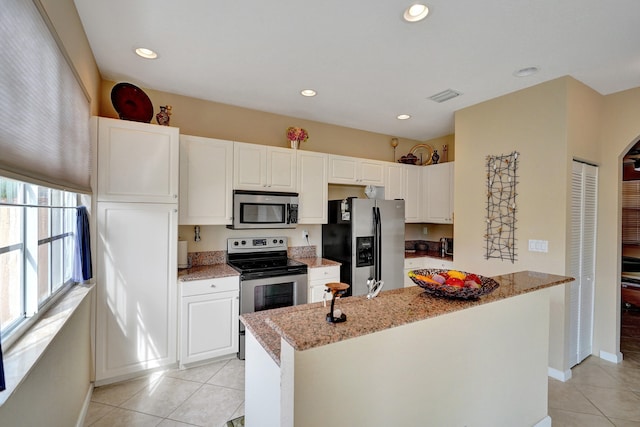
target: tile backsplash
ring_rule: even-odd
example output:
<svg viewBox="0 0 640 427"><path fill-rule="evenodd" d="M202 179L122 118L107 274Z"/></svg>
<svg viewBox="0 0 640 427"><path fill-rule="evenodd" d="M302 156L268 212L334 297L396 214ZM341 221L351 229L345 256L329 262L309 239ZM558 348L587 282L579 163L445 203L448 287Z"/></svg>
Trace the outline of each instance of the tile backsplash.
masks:
<svg viewBox="0 0 640 427"><path fill-rule="evenodd" d="M227 251L224 250L220 251L188 252L188 259L189 265L193 267L200 266L220 264L226 263ZM306 246L288 247L288 257L293 258L316 258L316 248L315 244L310 246Z"/></svg>

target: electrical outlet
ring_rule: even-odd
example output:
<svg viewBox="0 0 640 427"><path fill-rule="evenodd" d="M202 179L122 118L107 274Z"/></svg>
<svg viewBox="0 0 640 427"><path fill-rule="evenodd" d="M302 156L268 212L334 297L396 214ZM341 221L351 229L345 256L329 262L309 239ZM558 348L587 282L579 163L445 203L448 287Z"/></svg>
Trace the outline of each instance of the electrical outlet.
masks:
<svg viewBox="0 0 640 427"><path fill-rule="evenodd" d="M302 233L302 238L304 239L308 239L309 235L308 231L307 230L303 230Z"/></svg>
<svg viewBox="0 0 640 427"><path fill-rule="evenodd" d="M423 235L428 235L428 228L425 226L422 231L423 231Z"/></svg>

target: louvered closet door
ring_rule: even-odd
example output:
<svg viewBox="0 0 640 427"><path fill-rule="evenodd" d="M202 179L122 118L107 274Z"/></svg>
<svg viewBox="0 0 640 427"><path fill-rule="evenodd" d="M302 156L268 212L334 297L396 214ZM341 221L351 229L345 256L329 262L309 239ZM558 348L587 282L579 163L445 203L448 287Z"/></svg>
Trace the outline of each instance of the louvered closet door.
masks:
<svg viewBox="0 0 640 427"><path fill-rule="evenodd" d="M569 274L577 279L571 284L570 321L570 366L574 366L591 354L592 349L595 279L595 256L597 209L597 167L574 161L572 173L571 208L570 266Z"/></svg>

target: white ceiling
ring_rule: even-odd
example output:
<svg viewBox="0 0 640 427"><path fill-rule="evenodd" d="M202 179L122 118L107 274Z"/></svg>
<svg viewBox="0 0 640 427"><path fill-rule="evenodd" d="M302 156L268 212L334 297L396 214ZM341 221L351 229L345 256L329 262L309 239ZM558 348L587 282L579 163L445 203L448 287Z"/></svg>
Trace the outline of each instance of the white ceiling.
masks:
<svg viewBox="0 0 640 427"><path fill-rule="evenodd" d="M409 24L400 18L411 0L269 0L154 0L74 0L102 76L107 80L132 82L138 86L243 107L418 140L424 140L452 133L454 111L492 98L565 75L572 76L604 95L640 86L640 0L427 0L431 12L425 21ZM427 98L450 87L464 94L440 104ZM137 57L132 51L141 45L158 51L159 58L152 61ZM515 69L536 65L541 72L526 78L513 77ZM316 89L318 96L306 99L298 93L305 88ZM411 120L396 120L397 114L411 114Z"/></svg>

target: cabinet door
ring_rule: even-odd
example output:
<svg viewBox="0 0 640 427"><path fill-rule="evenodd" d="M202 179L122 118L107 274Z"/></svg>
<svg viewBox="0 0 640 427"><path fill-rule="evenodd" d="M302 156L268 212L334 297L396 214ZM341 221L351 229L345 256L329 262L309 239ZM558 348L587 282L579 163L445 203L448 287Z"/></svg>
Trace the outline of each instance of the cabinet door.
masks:
<svg viewBox="0 0 640 427"><path fill-rule="evenodd" d="M267 147L263 145L234 142L234 189L257 190L265 190L266 185Z"/></svg>
<svg viewBox="0 0 640 427"><path fill-rule="evenodd" d="M421 167L413 165L404 165L404 190L405 210L405 218L406 222L422 222L423 216L423 197L421 189L422 177L424 167Z"/></svg>
<svg viewBox="0 0 640 427"><path fill-rule="evenodd" d="M328 164L328 155L323 153L319 153L304 151L297 151L297 169L298 181L297 186L299 194L300 207L298 222L301 224L327 224L328 191L328 182L327 178Z"/></svg>
<svg viewBox="0 0 640 427"><path fill-rule="evenodd" d="M277 191L296 192L296 150L281 148L267 147L267 176L266 183L268 191Z"/></svg>
<svg viewBox="0 0 640 427"><path fill-rule="evenodd" d="M358 181L358 159L344 156L329 155L329 178L328 176L329 183L344 184L356 184Z"/></svg>
<svg viewBox="0 0 640 427"><path fill-rule="evenodd" d="M384 186L384 164L383 162L366 159L359 159L359 178L358 182L362 185L369 185Z"/></svg>
<svg viewBox="0 0 640 427"><path fill-rule="evenodd" d="M180 138L180 192L179 203L180 209L179 224L231 224L232 218L233 156L233 142L193 136L183 135Z"/></svg>
<svg viewBox="0 0 640 427"><path fill-rule="evenodd" d="M98 182L97 201L118 201L172 203L177 202L178 194L179 152L179 129L176 128L100 117L98 121Z"/></svg>
<svg viewBox="0 0 640 427"><path fill-rule="evenodd" d="M328 267L313 268L309 269L309 278L308 301L310 303L323 301L326 287L325 284L327 283L340 281L340 266L330 266Z"/></svg>
<svg viewBox="0 0 640 427"><path fill-rule="evenodd" d="M389 200L400 199L405 199L405 173L403 165L390 163L385 166L385 199Z"/></svg>
<svg viewBox="0 0 640 427"><path fill-rule="evenodd" d="M230 291L184 297L182 298L181 331L181 354L180 361L181 365L235 353L238 351L239 329L238 317L239 309L239 291Z"/></svg>
<svg viewBox="0 0 640 427"><path fill-rule="evenodd" d="M427 222L442 223L453 223L453 199L452 195L453 181L453 162L426 166L424 178L424 187L426 191L426 202L424 203L425 213L425 219Z"/></svg>
<svg viewBox="0 0 640 427"><path fill-rule="evenodd" d="M97 207L97 263L96 380L104 383L122 376L131 375L147 369L175 363L177 350L176 336L177 322L177 287L175 281L177 274L177 205L166 204L124 203L98 202Z"/></svg>

